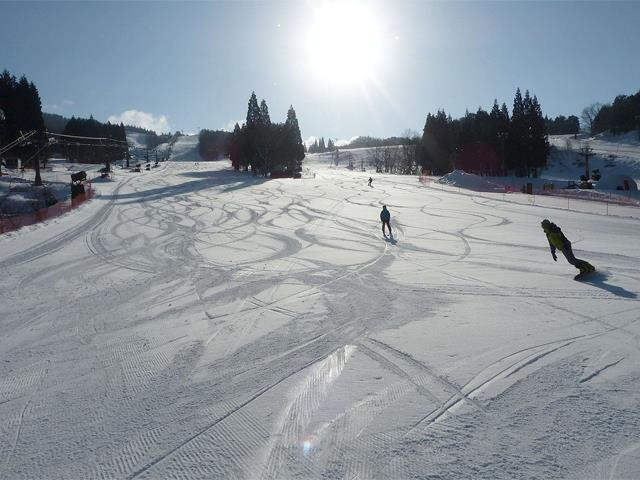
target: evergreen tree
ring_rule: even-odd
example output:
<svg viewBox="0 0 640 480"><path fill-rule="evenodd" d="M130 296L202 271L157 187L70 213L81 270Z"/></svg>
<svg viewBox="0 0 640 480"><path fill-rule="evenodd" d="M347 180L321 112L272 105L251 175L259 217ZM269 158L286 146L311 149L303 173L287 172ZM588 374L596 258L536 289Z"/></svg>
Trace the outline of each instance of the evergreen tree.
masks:
<svg viewBox="0 0 640 480"><path fill-rule="evenodd" d="M519 88L517 88L513 105L509 135L508 149L509 155L507 163L507 168L516 170L516 174L521 175L526 175L526 160L525 156L527 131L525 109L524 102Z"/></svg>
<svg viewBox="0 0 640 480"><path fill-rule="evenodd" d="M248 103L248 107L246 119L245 151L247 162L251 169L254 175L257 175L261 159L259 148L260 140L260 136L262 132L261 125L261 113L255 93L253 91Z"/></svg>
<svg viewBox="0 0 640 480"><path fill-rule="evenodd" d="M257 98L254 91L252 93L248 105L246 120L246 126L250 129L255 127L260 123L261 113L260 108L258 105Z"/></svg>
<svg viewBox="0 0 640 480"><path fill-rule="evenodd" d="M241 130L239 124L235 123L231 141L230 150L230 159L233 167L236 171L240 170L242 165L241 146Z"/></svg>
<svg viewBox="0 0 640 480"><path fill-rule="evenodd" d="M550 149L547 138L547 131L541 108L536 96L534 95L531 101L530 111L528 113L528 124L530 147L531 154L530 161L530 167L534 172L534 177L537 177L538 171L546 166L546 162Z"/></svg>
<svg viewBox="0 0 640 480"><path fill-rule="evenodd" d="M273 153L276 143L275 132L272 126L266 102L263 98L260 105L259 118L256 133L255 146L257 173L263 176L267 176L272 169L274 162L274 157Z"/></svg>
<svg viewBox="0 0 640 480"><path fill-rule="evenodd" d="M271 123L268 107L264 98L261 102L260 107L260 121L261 125L266 126L270 125Z"/></svg>
<svg viewBox="0 0 640 480"><path fill-rule="evenodd" d="M29 112L29 119L30 123L29 128L34 129L40 132L44 132L45 128L42 110L41 99L38 91L34 83L30 81L29 86L29 100L28 104Z"/></svg>
<svg viewBox="0 0 640 480"><path fill-rule="evenodd" d="M640 89L635 95L617 95L611 105L603 105L596 114L591 125L593 133L599 133L607 130L614 134L624 133L636 129L640 129Z"/></svg>
<svg viewBox="0 0 640 480"><path fill-rule="evenodd" d="M302 140L298 122L294 108L290 105L285 123L287 139L287 151L286 153L287 169L294 176L299 174L302 170L302 161L305 157L304 150L304 145Z"/></svg>
<svg viewBox="0 0 640 480"><path fill-rule="evenodd" d="M418 158L422 167L430 170L437 174L444 174L449 173L452 169L452 156L454 141L453 133L446 113L442 110L437 112L435 116L428 114L423 131L423 135Z"/></svg>

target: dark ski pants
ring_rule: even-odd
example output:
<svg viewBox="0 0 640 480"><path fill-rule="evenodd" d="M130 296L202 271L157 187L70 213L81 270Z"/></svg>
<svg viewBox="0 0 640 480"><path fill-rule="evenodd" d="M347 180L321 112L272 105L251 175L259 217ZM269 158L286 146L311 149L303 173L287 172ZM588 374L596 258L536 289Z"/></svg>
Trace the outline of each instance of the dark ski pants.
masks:
<svg viewBox="0 0 640 480"><path fill-rule="evenodd" d="M389 221L382 221L382 228L383 236L385 233L385 225L387 226L389 231L389 235L391 235L391 229Z"/></svg>
<svg viewBox="0 0 640 480"><path fill-rule="evenodd" d="M574 256L571 245L569 245L564 247L561 251L569 263L579 269L581 269L587 263L583 260L578 259Z"/></svg>

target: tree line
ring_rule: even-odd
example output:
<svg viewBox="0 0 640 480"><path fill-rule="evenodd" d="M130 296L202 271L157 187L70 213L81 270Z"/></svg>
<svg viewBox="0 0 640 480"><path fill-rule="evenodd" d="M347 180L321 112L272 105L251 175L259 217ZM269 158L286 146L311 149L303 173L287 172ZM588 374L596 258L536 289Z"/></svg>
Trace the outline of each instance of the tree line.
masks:
<svg viewBox="0 0 640 480"><path fill-rule="evenodd" d="M640 89L635 95L620 95L616 96L612 104L602 105L599 108L594 118L591 127L591 133L594 134L609 131L614 134L622 134L636 129L640 129Z"/></svg>
<svg viewBox="0 0 640 480"><path fill-rule="evenodd" d="M482 175L505 175L510 172L520 176L536 176L540 169L545 166L550 149L546 136L547 129L540 105L535 95L532 97L527 90L523 98L519 87L515 94L512 111L510 115L505 102L500 107L495 99L491 111L487 112L480 107L476 113L466 113L464 117L455 120L442 109L434 115L428 113L421 141L418 146L417 161L422 168L436 174L446 174L455 168Z"/></svg>
<svg viewBox="0 0 640 480"><path fill-rule="evenodd" d="M403 136L395 136L384 138L379 138L368 136L360 136L354 139L347 144L339 148L344 149L369 148L416 144L417 144L419 140L418 134L412 135L408 134Z"/></svg>
<svg viewBox="0 0 640 480"><path fill-rule="evenodd" d="M554 119L550 119L545 116L545 122L548 135L559 135L578 134L580 131L580 122L577 116L571 115L567 117L560 115Z"/></svg>
<svg viewBox="0 0 640 480"><path fill-rule="evenodd" d="M231 145L233 134L229 132L217 130L217 131L203 129L199 133L198 151L201 157L206 160L217 160L225 156L230 155L231 149Z"/></svg>
<svg viewBox="0 0 640 480"><path fill-rule="evenodd" d="M308 147L308 153L320 153L331 152L337 149L332 139L329 139L327 143L325 144L324 136L319 139L315 139L314 143Z"/></svg>
<svg viewBox="0 0 640 480"><path fill-rule="evenodd" d="M29 81L24 75L18 79L5 69L0 76L0 145L5 145L19 137L21 132L26 133L33 130L44 133L44 124L39 93L34 83Z"/></svg>
<svg viewBox="0 0 640 480"><path fill-rule="evenodd" d="M252 171L253 175L269 176L273 177L284 176L299 177L302 169L302 161L306 155L295 111L292 106L288 110L286 119L284 123L272 123L270 117L267 104L264 98L259 105L254 91L249 100L246 121L241 128L236 122L229 147L232 165L237 170Z"/></svg>
<svg viewBox="0 0 640 480"><path fill-rule="evenodd" d="M54 148L60 153L64 154L69 161L87 163L108 163L124 159L128 152L125 128L123 124L102 123L91 117L87 119L72 117L66 124L63 134L70 137L62 137Z"/></svg>
<svg viewBox="0 0 640 480"><path fill-rule="evenodd" d="M419 141L417 134L413 135L409 134L402 136L395 136L384 138L379 138L368 136L359 136L355 138L348 143L341 146L337 147L334 141L329 139L325 147L324 137L315 140L308 148L308 153L322 153L335 151L337 149L344 150L362 148L371 148L393 146L417 144Z"/></svg>

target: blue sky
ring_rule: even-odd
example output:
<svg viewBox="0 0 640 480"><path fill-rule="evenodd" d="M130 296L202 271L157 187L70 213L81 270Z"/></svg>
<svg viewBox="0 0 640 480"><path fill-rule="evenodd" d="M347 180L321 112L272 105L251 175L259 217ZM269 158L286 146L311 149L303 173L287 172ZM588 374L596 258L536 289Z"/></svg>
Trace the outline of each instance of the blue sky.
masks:
<svg viewBox="0 0 640 480"><path fill-rule="evenodd" d="M267 101L273 121L284 121L290 103L295 107L304 138L316 136L345 139L358 135L397 136L407 129L421 131L427 114L443 108L455 118L480 107L490 110L494 97L511 107L516 87L535 93L548 116L577 114L592 102L609 103L618 94L630 94L640 90L640 2L464 2L384 1L351 2L348 10L323 1L264 1L256 2L0 2L0 67L18 76L25 74L39 89L45 111L100 119L127 119L158 128L194 132L201 128L221 129L245 118L248 99L252 91ZM319 24L319 13L340 13L349 18L343 23ZM345 62L344 51L370 63ZM319 32L313 45L307 41L311 32Z"/></svg>

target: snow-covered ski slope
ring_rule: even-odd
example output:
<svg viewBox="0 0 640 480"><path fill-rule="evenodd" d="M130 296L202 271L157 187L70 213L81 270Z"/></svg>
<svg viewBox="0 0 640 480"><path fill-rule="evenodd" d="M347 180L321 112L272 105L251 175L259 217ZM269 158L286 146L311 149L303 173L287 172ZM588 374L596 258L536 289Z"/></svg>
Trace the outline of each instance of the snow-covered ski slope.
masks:
<svg viewBox="0 0 640 480"><path fill-rule="evenodd" d="M622 135L600 134L594 137L580 135L575 138L571 135L557 135L548 137L550 144L555 147L550 156L548 168L541 174L553 178L558 178L576 180L580 174L584 174L584 166L575 164L577 159L583 159L577 153L588 147L594 154L590 159L590 170L599 169L603 177L613 174L630 176L640 183L640 140L638 131L632 131Z"/></svg>
<svg viewBox="0 0 640 480"><path fill-rule="evenodd" d="M415 177L376 175L371 189L365 173L330 168L309 160L316 178L265 180L229 170L228 163L169 162L150 172L118 174L115 181L101 185L101 195L73 213L0 239L0 479L91 478L118 479L285 478L640 478L640 249L638 220L565 210L561 204L544 207L516 203L495 196L422 185ZM573 281L575 270L561 257L554 263L539 224L544 217L558 223L573 242L575 255L593 263L600 272L588 282ZM378 215L382 204L388 204L395 241L383 239Z"/></svg>

